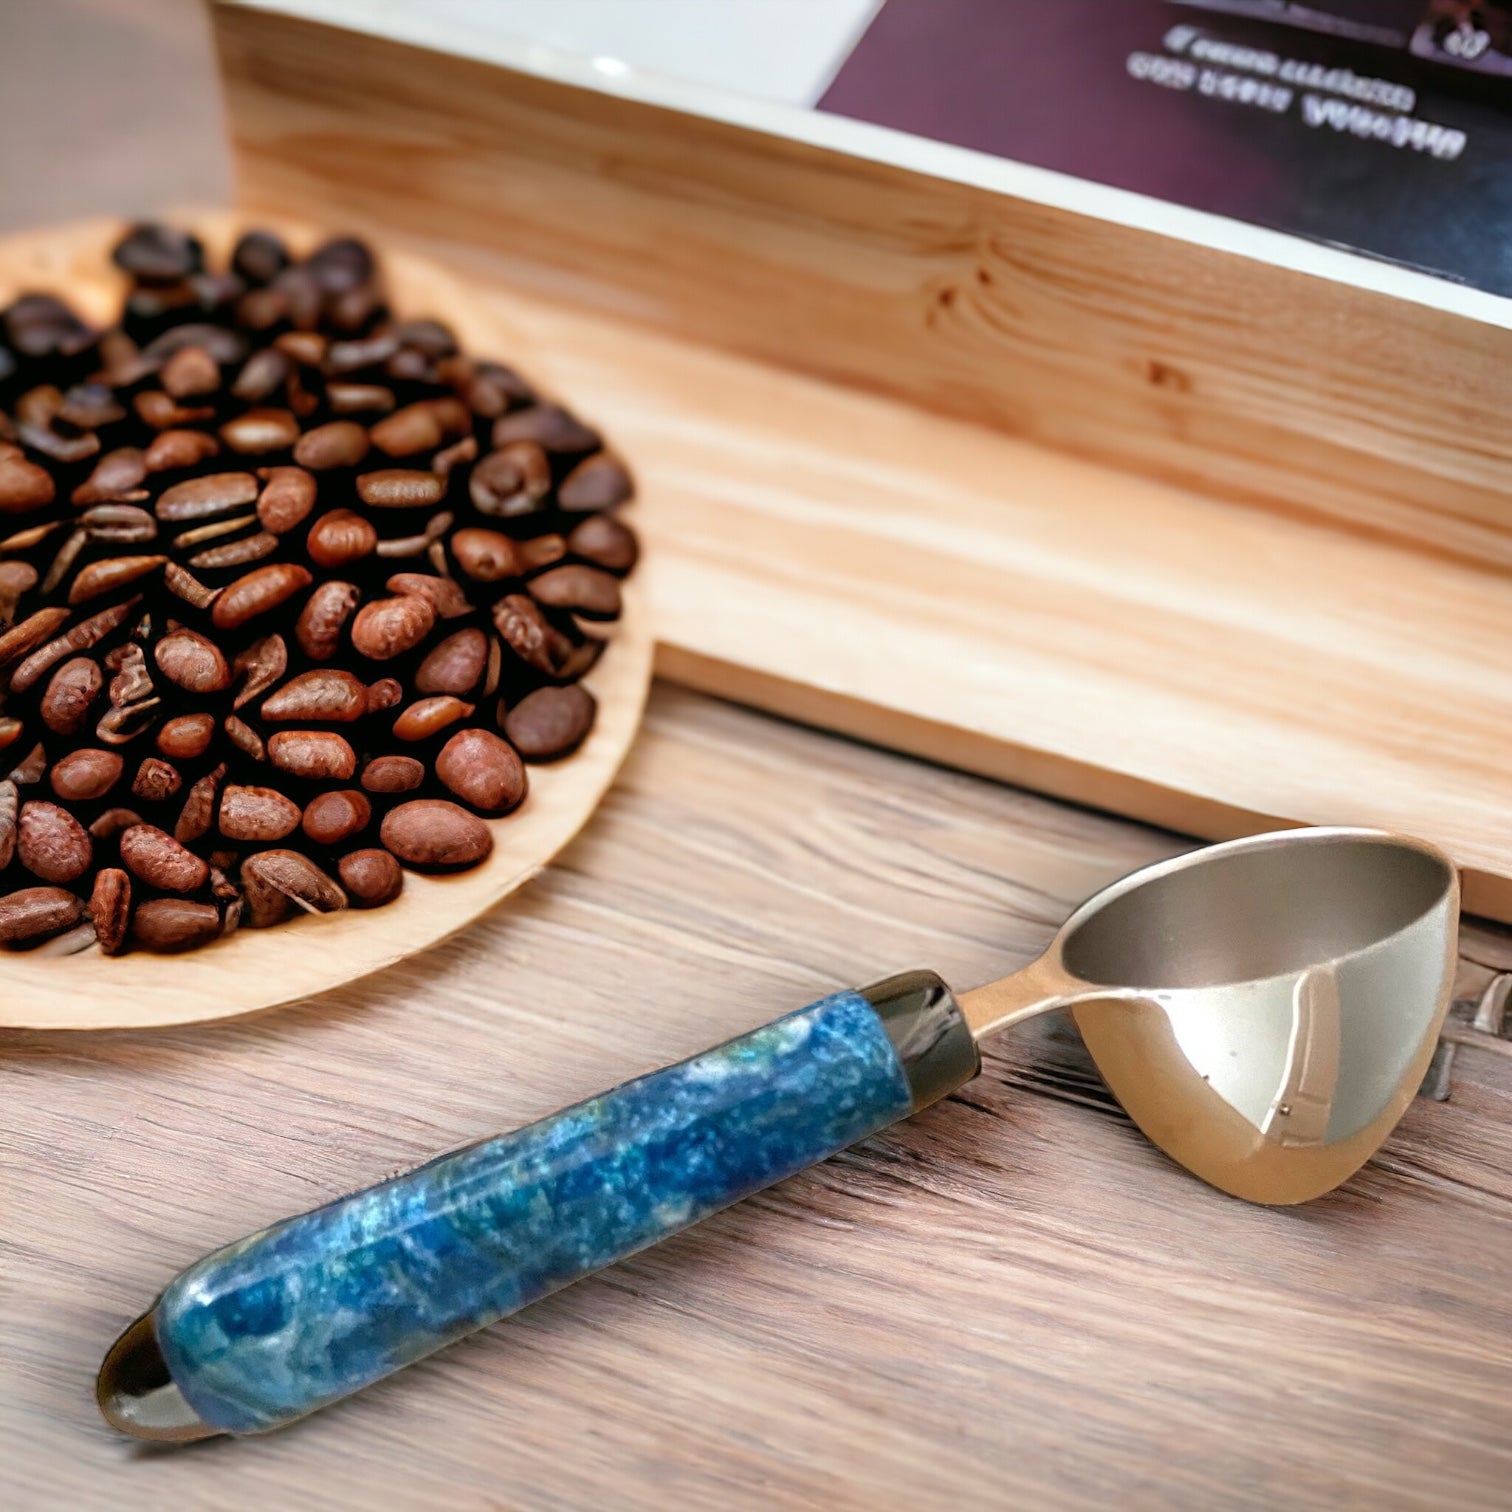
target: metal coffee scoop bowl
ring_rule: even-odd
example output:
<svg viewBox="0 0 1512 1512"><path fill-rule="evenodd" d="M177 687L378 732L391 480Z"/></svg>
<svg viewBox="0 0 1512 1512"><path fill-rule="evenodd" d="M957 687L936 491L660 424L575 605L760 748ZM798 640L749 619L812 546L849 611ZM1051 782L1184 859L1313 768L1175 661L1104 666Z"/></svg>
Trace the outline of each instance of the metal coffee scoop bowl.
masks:
<svg viewBox="0 0 1512 1512"><path fill-rule="evenodd" d="M113 1425L146 1439L181 1440L278 1428L830 1154L941 1098L979 1072L979 1040L1041 1012L1068 1008L1109 1086L1144 1132L1176 1161L1220 1189L1257 1202L1295 1203L1329 1191L1357 1169L1390 1133L1423 1080L1449 999L1456 957L1459 882L1450 860L1429 844L1364 829L1299 829L1213 846L1139 871L1094 896L1071 916L1045 954L1025 970L956 998L934 973L916 972L830 997L715 1049L236 1242L183 1270L109 1352L99 1376L99 1406Z"/></svg>

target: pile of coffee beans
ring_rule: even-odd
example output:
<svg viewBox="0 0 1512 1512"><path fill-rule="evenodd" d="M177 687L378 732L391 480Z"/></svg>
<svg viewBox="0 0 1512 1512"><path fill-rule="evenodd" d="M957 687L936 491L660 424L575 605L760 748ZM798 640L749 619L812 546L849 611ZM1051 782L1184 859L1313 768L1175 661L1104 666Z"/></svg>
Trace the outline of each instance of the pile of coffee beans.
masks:
<svg viewBox="0 0 1512 1512"><path fill-rule="evenodd" d="M570 755L594 724L595 700L579 682L604 648L602 625L620 615L620 580L636 563L637 540L613 511L631 496L631 479L594 430L501 363L467 357L446 325L392 314L372 252L358 239L331 240L301 259L266 230L244 234L224 271L211 269L195 236L153 223L132 228L113 253L129 284L119 325L94 330L56 296L30 293L0 311L0 944L13 948L179 951L299 913L386 904L401 892L404 866L437 872L472 867L491 854L493 819L525 800L528 764Z"/></svg>

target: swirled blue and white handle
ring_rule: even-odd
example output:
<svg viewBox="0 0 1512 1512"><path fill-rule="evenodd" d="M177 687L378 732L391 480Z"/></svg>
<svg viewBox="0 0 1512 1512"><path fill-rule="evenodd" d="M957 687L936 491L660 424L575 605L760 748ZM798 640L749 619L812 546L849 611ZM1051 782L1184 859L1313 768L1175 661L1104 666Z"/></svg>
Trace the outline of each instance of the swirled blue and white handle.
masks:
<svg viewBox="0 0 1512 1512"><path fill-rule="evenodd" d="M916 1111L977 1074L977 1048L949 991L934 974L920 972L833 996L678 1064L640 1078L523 1128L448 1154L418 1169L260 1231L198 1261L169 1282L153 1309L122 1336L101 1370L99 1399L108 1419L138 1436L167 1439L271 1430L331 1403L617 1259L630 1255Z"/></svg>

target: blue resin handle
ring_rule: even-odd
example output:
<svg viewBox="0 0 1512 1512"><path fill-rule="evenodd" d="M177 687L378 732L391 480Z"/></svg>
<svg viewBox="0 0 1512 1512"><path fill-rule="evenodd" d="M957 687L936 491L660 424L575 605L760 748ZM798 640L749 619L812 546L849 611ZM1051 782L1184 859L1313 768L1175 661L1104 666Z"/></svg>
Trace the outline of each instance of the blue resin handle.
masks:
<svg viewBox="0 0 1512 1512"><path fill-rule="evenodd" d="M328 1404L614 1260L627 1256L909 1114L974 1074L976 1050L948 990L932 974L916 973L861 992L843 992L672 1067L647 1075L519 1130L441 1157L428 1165L252 1235L199 1261L168 1284L151 1318L171 1380L207 1428L239 1434L272 1429Z"/></svg>

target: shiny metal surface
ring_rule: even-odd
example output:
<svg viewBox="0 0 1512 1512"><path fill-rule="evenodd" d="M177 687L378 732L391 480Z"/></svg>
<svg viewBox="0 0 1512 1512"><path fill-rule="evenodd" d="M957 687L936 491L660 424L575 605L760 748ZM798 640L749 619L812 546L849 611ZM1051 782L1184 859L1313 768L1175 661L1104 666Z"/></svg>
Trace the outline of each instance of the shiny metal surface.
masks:
<svg viewBox="0 0 1512 1512"><path fill-rule="evenodd" d="M1045 955L1022 973L960 996L961 1006L977 1039L1040 1012L1068 1008L1107 1083L1146 1135L1192 1172L1232 1194L1265 1203L1300 1202L1336 1187L1371 1156L1407 1108L1428 1067L1452 989L1460 893L1454 865L1436 847L1371 829L1294 829L1209 847L1134 873L1095 896L1072 914Z"/></svg>
<svg viewBox="0 0 1512 1512"><path fill-rule="evenodd" d="M944 981L933 971L915 970L890 977L860 990L882 1022L910 1085L914 1112L928 1106L977 1075L981 1067L978 1045L954 996Z"/></svg>
<svg viewBox="0 0 1512 1512"><path fill-rule="evenodd" d="M216 1431L200 1419L174 1382L159 1347L153 1311L136 1319L114 1343L101 1366L96 1385L97 1403L102 1414L111 1425L138 1438L161 1442L185 1442L213 1436Z"/></svg>

